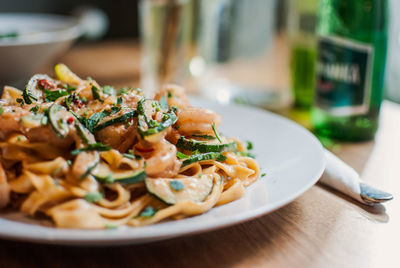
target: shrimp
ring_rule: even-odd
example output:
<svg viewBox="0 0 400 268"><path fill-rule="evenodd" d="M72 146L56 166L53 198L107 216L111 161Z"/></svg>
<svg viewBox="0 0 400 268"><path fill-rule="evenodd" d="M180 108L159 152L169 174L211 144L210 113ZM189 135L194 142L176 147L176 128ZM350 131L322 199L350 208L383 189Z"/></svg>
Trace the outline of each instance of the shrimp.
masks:
<svg viewBox="0 0 400 268"><path fill-rule="evenodd" d="M179 134L186 136L190 136L195 133L207 134L208 135L213 135L212 125L214 122L217 127L221 121L221 116L216 113L212 111L207 109L190 107L186 109L180 110L178 114L178 120L175 127L178 129Z"/></svg>
<svg viewBox="0 0 400 268"><path fill-rule="evenodd" d="M137 146L135 151L140 153L146 160L146 174L151 177L171 177L177 174L181 165L179 160L176 157L176 147L165 140L163 140L150 149L149 148L145 149L148 152L141 153L141 149Z"/></svg>
<svg viewBox="0 0 400 268"><path fill-rule="evenodd" d="M160 100L162 96L167 100L169 106L175 106L181 109L183 109L191 106L189 101L184 93L184 88L177 85L171 84L167 84L162 87L160 91L156 93L154 99L159 101Z"/></svg>
<svg viewBox="0 0 400 268"><path fill-rule="evenodd" d="M96 133L96 139L105 144L109 145L113 148L123 153L129 149L136 142L137 130L137 120L131 119L125 123L112 125L105 128Z"/></svg>

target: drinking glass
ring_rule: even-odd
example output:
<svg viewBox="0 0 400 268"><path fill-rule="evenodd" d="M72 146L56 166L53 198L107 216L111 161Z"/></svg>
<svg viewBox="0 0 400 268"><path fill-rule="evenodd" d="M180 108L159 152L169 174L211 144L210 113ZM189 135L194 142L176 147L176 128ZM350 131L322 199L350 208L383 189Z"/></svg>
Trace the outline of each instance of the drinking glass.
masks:
<svg viewBox="0 0 400 268"><path fill-rule="evenodd" d="M141 85L145 93L150 96L164 84L169 83L173 83L184 84L187 71L187 61L189 50L189 46L191 25L190 0L140 0L139 5L139 18L142 49L141 66Z"/></svg>

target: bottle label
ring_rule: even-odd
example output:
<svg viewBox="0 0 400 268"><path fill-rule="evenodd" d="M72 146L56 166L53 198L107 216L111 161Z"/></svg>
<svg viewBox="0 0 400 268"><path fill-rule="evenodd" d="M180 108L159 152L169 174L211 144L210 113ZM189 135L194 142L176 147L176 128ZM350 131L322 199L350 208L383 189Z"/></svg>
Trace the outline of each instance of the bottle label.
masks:
<svg viewBox="0 0 400 268"><path fill-rule="evenodd" d="M367 113L369 107L371 91L373 49L372 45L356 42L338 37L326 36L319 38L318 45L317 71L316 92L316 105L332 115L339 116L347 116Z"/></svg>

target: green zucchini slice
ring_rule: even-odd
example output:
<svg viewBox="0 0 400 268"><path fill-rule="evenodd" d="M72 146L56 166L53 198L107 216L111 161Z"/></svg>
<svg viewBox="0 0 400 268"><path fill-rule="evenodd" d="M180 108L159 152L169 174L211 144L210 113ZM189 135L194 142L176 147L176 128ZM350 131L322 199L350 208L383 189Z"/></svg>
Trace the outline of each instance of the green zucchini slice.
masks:
<svg viewBox="0 0 400 268"><path fill-rule="evenodd" d="M117 170L119 171L112 170L105 164L99 164L96 169L91 173L100 183L105 184L119 183L121 184L128 185L133 184L144 181L146 177L146 173L145 170L135 170L137 171L129 170Z"/></svg>
<svg viewBox="0 0 400 268"><path fill-rule="evenodd" d="M97 132L109 126L120 123L124 123L128 120L136 116L136 111L130 111L118 116L117 116L105 121L105 122L99 124L93 128L93 132Z"/></svg>
<svg viewBox="0 0 400 268"><path fill-rule="evenodd" d="M69 127L67 122L66 121L67 118L71 116L71 114L67 111L65 107L62 106L57 104L52 104L49 109L48 114L49 121L54 131L56 132L59 137L64 137L68 134L69 130Z"/></svg>
<svg viewBox="0 0 400 268"><path fill-rule="evenodd" d="M186 159L182 162L182 167L189 165L196 162L211 160L215 160L220 161L222 162L226 160L226 156L225 156L218 152L208 152L210 153L199 154L193 155Z"/></svg>
<svg viewBox="0 0 400 268"><path fill-rule="evenodd" d="M235 151L236 149L236 142L232 141L230 141L227 139L222 139L227 142L219 143L219 141L214 140L210 142L206 141L201 141L190 139L186 139L185 137L181 136L176 145L177 148L187 151L196 151L203 153L214 152L218 152Z"/></svg>
<svg viewBox="0 0 400 268"><path fill-rule="evenodd" d="M210 174L205 174L198 177L189 177L176 179L164 178L149 178L149 177L145 179L145 185L148 191L159 199L168 204L172 205L181 202L189 201L196 202L200 202L204 201L211 192L213 187L213 176Z"/></svg>
<svg viewBox="0 0 400 268"><path fill-rule="evenodd" d="M37 74L30 78L23 92L23 98L25 102L25 103L29 104L36 103L41 103L42 101L43 96L43 92L42 90L38 88L38 81L44 79L51 81L54 80L49 77L49 76L41 74Z"/></svg>

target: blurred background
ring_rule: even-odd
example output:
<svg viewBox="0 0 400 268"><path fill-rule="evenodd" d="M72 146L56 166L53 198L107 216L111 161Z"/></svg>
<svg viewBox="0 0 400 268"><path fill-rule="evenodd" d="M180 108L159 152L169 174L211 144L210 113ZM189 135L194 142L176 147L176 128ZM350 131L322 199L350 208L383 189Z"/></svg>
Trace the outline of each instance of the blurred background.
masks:
<svg viewBox="0 0 400 268"><path fill-rule="evenodd" d="M16 45L12 31L19 31L20 39L24 40L22 30L14 29L16 24L0 18L0 55L3 65L0 69L0 83L22 86L33 72L49 72L54 63L63 61L82 77L91 76L102 83L118 86L140 86L150 93L164 83L173 82L186 86L191 93L217 99L222 102L240 102L252 104L274 110L289 106L293 101L301 103L299 107L308 107L312 98L313 76L306 75L315 71L315 30L318 0L178 0L56 0L16 0L12 1L0 1L0 12L2 16L14 13L42 13L72 16L77 21L68 21L73 26L79 25L76 36L71 33L67 43L54 50L50 45L40 50L37 44L33 45L26 41ZM400 81L400 18L392 14L389 25L389 45L385 88L387 97L400 102L400 91L397 86ZM390 13L400 9L400 1L390 0ZM22 45L29 45L29 50L22 51ZM58 24L49 22L41 24ZM44 56L54 51L52 55ZM28 24L33 25L29 19Z"/></svg>

